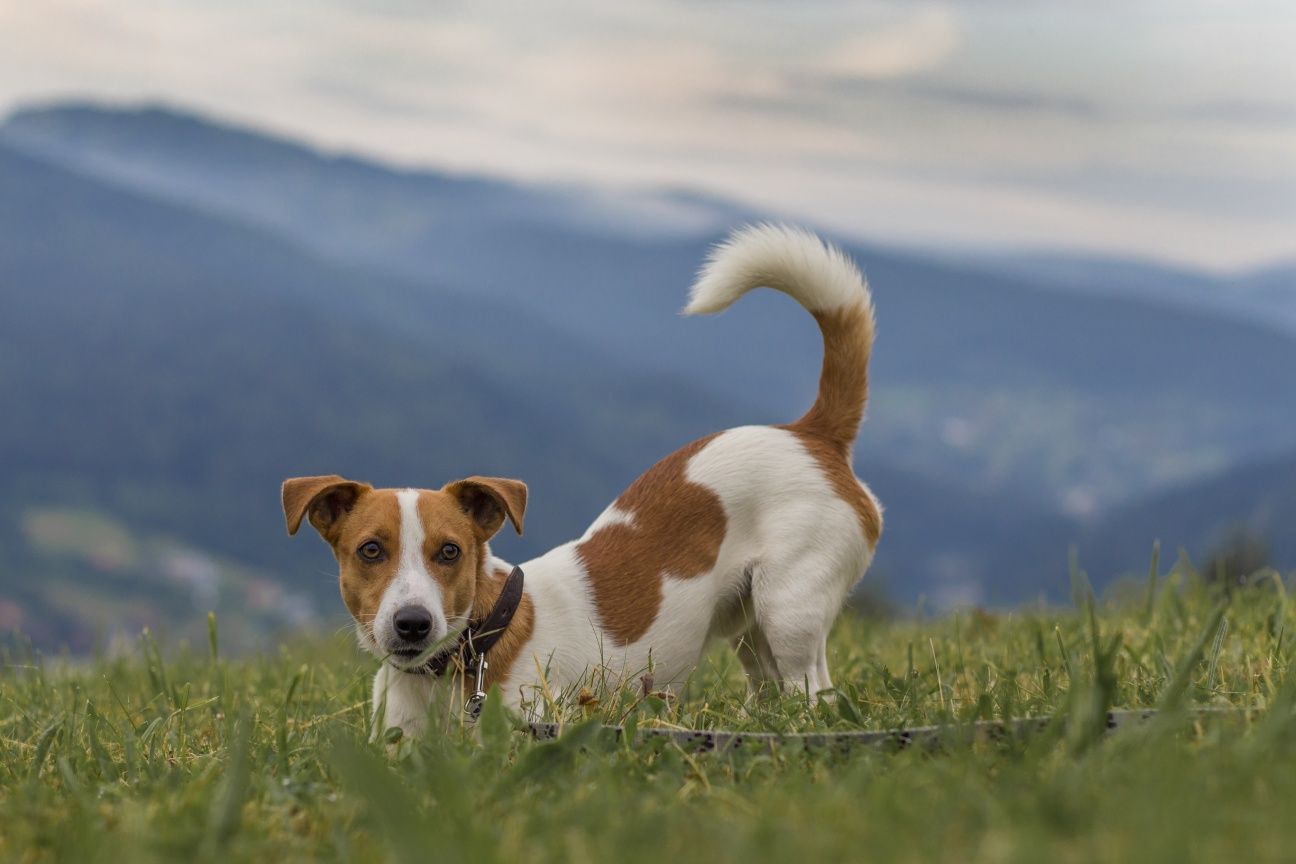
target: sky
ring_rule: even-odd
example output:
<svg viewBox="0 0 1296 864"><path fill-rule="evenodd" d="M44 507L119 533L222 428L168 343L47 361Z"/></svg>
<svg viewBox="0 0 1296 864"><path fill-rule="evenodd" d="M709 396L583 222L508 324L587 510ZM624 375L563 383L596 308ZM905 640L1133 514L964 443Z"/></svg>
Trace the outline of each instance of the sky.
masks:
<svg viewBox="0 0 1296 864"><path fill-rule="evenodd" d="M1046 249L1146 258L1221 272L1296 260L1296 5L1286 0L892 2L829 0L551 0L541 3L453 0L0 0L0 111L56 99L85 97L123 103L162 102L300 137L316 145L411 165L535 181L699 190L866 239L908 246L982 252Z"/></svg>

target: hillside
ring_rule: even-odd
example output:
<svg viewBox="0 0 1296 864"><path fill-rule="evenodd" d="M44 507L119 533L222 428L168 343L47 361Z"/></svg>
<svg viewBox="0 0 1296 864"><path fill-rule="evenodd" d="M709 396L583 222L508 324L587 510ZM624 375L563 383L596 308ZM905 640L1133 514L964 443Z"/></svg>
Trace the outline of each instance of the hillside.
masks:
<svg viewBox="0 0 1296 864"><path fill-rule="evenodd" d="M286 475L335 471L378 483L434 485L471 472L521 476L533 487L526 537L501 537L498 551L518 560L571 537L644 468L684 441L718 428L767 418L677 377L641 373L524 315L392 277L331 263L259 230L117 189L0 147L0 278L7 313L0 320L0 402L10 407L0 430L0 464L8 493L0 511L0 546L11 553L0 570L0 596L20 607L19 623L42 643L88 648L95 635L148 625L199 637L206 610L261 611L239 633L250 638L339 613L326 549L311 537L289 540L283 532L276 485ZM938 602L1002 598L996 580L1027 577L990 566L1018 531L1062 522L1006 497L924 479L868 458L858 468L885 502L891 523L871 580L905 602L925 593ZM817 354L803 358L809 375Z"/></svg>
<svg viewBox="0 0 1296 864"><path fill-rule="evenodd" d="M580 532L600 499L672 447L740 413L685 382L627 374L611 359L566 342L561 353L546 348L562 341L534 322L390 279L319 262L282 241L230 223L122 193L0 148L0 277L6 312L0 319L0 400L7 408L0 439L5 487L3 546L24 542L20 526L44 509L110 514L112 525L184 543L249 567L318 601L334 599L321 544L286 541L276 497L283 476L336 471L377 482L435 484L469 473L514 474L532 483L535 504L525 542L501 541L502 552L519 555ZM18 558L2 568L6 596L45 590L31 559ZM482 336L509 336L501 345ZM146 578L134 590L150 591Z"/></svg>
<svg viewBox="0 0 1296 864"><path fill-rule="evenodd" d="M328 265L253 230L112 190L6 151L0 169L6 193L0 206L7 241L1 271L9 300L3 322L4 392L13 409L4 428L3 451L23 471L55 472L69 484L117 471L128 484L212 482L220 493L181 512L163 499L148 505L164 527L194 526L217 514L247 514L247 480L332 465L380 478L452 476L469 454L477 454L476 472L534 468L537 450L548 464L533 481L541 492L554 479L555 513L565 510L582 479L607 473L626 459L645 458L668 441L708 429L733 408L679 380L654 380L623 373L608 357L568 344L562 352L537 353L557 338L529 320L382 277ZM578 428L559 421L579 404L584 412ZM232 473L226 460L233 452L246 464ZM539 513L539 530L554 530L550 516Z"/></svg>
<svg viewBox="0 0 1296 864"><path fill-rule="evenodd" d="M1288 263L1265 268L1247 274L1239 281L1237 294L1259 315L1266 315L1291 331L1296 331L1296 263Z"/></svg>
<svg viewBox="0 0 1296 864"><path fill-rule="evenodd" d="M323 545L283 537L275 490L284 475L335 471L386 484L437 484L466 473L493 472L525 478L534 491L526 538L501 538L499 552L518 560L571 537L646 466L684 441L721 427L795 418L812 394L821 351L812 321L782 296L757 293L719 319L685 320L674 313L710 238L673 236L652 220L591 228L565 209L582 195L468 179L406 174L162 112L161 128L188 130L176 140L124 115L87 110L78 150L34 157L30 134L21 151L0 142L0 282L7 314L0 321L0 467L10 494L0 506L0 629L17 622L45 643L89 647L95 634L162 624L199 637L206 608L247 612L241 640L339 613ZM1152 302L1078 297L874 250L856 249L878 293L881 328L873 400L856 467L886 505L887 530L867 588L931 607L1067 596L1066 548L1075 542L1098 585L1144 562L1153 537L1202 555L1226 526L1246 519L1279 533L1287 510L1257 508L1284 475L1277 468L1243 469L1223 487L1158 495L1159 487L1291 446L1293 342L1271 332ZM333 221L337 232L400 211L435 242L384 261L372 251L327 249L305 226ZM150 182L85 157L103 150L105 127L122 134L115 157L158 160ZM259 185L259 199L288 209L278 225L228 193ZM448 248L424 222L429 212L459 225L459 249ZM1082 523L1060 514L1059 503L1101 507ZM351 202L303 208L304 190ZM1280 535L1272 544L1282 564L1296 563ZM190 166L192 186L172 185L180 163ZM694 215L725 211L696 197ZM77 620L74 640L51 623ZM263 154L276 170L250 177Z"/></svg>
<svg viewBox="0 0 1296 864"><path fill-rule="evenodd" d="M1253 271L1229 274L1212 274L1137 260L1109 259L1086 256L1038 253L1034 254L992 254L980 256L950 256L949 260L991 273L999 273L1062 290L1109 296L1138 297L1185 308L1202 310L1257 323L1291 333L1296 331L1296 265L1278 264Z"/></svg>
<svg viewBox="0 0 1296 864"><path fill-rule="evenodd" d="M1263 539L1274 564L1285 571L1296 568L1296 450L1278 457L1258 461L1171 489L1114 510L1085 534L1079 545L1086 564L1111 575L1133 568L1139 554L1147 555L1151 538L1160 538L1164 550L1185 549L1199 562L1226 542L1234 532L1244 531Z"/></svg>
<svg viewBox="0 0 1296 864"><path fill-rule="evenodd" d="M758 295L717 321L680 323L673 313L717 226L745 215L739 206L698 196L670 198L686 210L612 208L616 196L390 168L357 158L320 154L298 144L163 109L116 110L74 105L21 111L0 128L0 139L120 184L267 228L326 257L408 278L434 280L443 290L532 316L634 368L687 378L756 409L757 419L782 419L799 411L814 383L817 333L782 297ZM873 408L860 456L947 482L1083 514L1291 446L1296 400L1291 400L1285 370L1296 364L1296 341L1270 330L1156 298L1121 298L1095 291L1058 291L1056 284L853 244L875 288L880 320Z"/></svg>

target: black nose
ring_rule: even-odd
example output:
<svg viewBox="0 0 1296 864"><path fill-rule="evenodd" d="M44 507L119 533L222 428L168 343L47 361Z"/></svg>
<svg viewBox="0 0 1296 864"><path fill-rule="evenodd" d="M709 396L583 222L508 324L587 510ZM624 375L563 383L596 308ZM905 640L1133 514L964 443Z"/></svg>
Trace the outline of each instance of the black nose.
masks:
<svg viewBox="0 0 1296 864"><path fill-rule="evenodd" d="M404 642L416 642L425 639L431 630L432 624L432 617L430 612L422 606L411 605L400 608L394 615L394 626L397 634Z"/></svg>

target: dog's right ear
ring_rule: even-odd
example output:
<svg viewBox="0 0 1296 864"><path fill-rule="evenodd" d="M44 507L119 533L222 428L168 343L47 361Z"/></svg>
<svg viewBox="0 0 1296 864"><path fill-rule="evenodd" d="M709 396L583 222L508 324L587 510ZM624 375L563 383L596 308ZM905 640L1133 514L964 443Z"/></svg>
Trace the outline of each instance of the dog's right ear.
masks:
<svg viewBox="0 0 1296 864"><path fill-rule="evenodd" d="M310 522L326 541L330 539L331 530L342 516L351 510L359 496L373 489L367 484L349 481L337 475L290 478L284 482L282 488L282 501L287 529L290 535L296 535L303 518L308 516Z"/></svg>

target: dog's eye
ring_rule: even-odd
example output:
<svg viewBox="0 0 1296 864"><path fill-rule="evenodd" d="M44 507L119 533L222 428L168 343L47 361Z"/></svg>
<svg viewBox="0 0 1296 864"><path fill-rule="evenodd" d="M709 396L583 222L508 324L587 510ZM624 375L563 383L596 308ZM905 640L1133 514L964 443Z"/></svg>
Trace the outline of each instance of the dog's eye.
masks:
<svg viewBox="0 0 1296 864"><path fill-rule="evenodd" d="M449 563L458 559L460 555L460 549L456 544L450 543L446 543L440 548L438 556L439 560L445 563Z"/></svg>
<svg viewBox="0 0 1296 864"><path fill-rule="evenodd" d="M361 545L357 551L358 556L363 560L370 562L380 561L384 556L384 550L380 543L371 540Z"/></svg>

